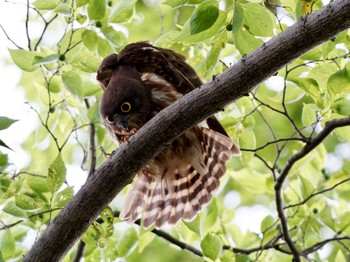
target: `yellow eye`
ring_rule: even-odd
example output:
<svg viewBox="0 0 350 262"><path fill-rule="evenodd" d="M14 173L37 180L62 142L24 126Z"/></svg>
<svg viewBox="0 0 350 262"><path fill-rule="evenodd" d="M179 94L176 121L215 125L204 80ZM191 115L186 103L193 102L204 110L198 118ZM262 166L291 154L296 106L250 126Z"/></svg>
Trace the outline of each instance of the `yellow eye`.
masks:
<svg viewBox="0 0 350 262"><path fill-rule="evenodd" d="M128 113L131 109L131 104L128 102L123 102L120 107L120 110L124 113Z"/></svg>
<svg viewBox="0 0 350 262"><path fill-rule="evenodd" d="M105 118L109 124L113 124L115 121L115 120L112 116L109 116L105 117Z"/></svg>

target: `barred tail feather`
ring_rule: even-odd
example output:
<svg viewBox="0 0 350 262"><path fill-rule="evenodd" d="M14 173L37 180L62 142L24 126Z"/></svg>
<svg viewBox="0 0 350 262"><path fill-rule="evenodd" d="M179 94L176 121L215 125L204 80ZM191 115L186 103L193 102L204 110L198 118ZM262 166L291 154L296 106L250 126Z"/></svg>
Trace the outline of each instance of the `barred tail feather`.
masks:
<svg viewBox="0 0 350 262"><path fill-rule="evenodd" d="M145 169L141 170L132 187L122 209L121 218L131 222L135 221L143 208L143 227L148 228L154 224L156 228L160 228L165 224L175 224L181 219L189 221L193 219L200 210L211 200L212 194L220 185L220 179L226 172L226 162L230 159L232 155L239 155L240 151L230 138L210 129L204 128L198 128L197 141L192 141L191 148L185 151L191 153L185 154L181 158L177 157L171 158L163 169L157 169L160 174L150 174Z"/></svg>

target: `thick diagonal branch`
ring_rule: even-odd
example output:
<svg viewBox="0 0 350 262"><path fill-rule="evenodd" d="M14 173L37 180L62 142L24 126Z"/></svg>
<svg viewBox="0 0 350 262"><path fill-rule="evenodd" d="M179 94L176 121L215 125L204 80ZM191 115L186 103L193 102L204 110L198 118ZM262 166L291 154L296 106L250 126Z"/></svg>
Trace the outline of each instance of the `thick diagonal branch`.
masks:
<svg viewBox="0 0 350 262"><path fill-rule="evenodd" d="M97 170L94 175L89 177L86 183L54 220L50 224L33 246L23 261L56 261L62 258L100 212L122 189L126 185L131 182L135 173L167 144L183 131L218 111L249 92L258 84L301 55L319 44L332 38L342 31L350 27L350 0L338 0L303 19L263 45L252 53L246 56L231 68L208 83L190 93L158 114L124 144Z"/></svg>

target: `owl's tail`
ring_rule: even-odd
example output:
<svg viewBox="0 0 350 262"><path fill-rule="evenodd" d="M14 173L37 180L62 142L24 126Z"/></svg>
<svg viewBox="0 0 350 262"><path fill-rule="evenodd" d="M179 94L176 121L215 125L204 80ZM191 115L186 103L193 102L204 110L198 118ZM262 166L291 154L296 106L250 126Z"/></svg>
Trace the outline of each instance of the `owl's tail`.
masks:
<svg viewBox="0 0 350 262"><path fill-rule="evenodd" d="M134 182L124 204L119 218L132 222L136 220L143 208L143 227L148 228L154 224L156 228L160 228L166 223L171 224L175 224L181 219L192 220L205 204L209 202L212 196L212 192L219 187L219 180L225 174L226 168L225 164L230 159L232 155L239 155L240 151L230 138L210 129L202 128L200 138L197 142L192 145L190 156L175 160L166 167L159 175L155 175L148 173L145 169L140 172Z"/></svg>

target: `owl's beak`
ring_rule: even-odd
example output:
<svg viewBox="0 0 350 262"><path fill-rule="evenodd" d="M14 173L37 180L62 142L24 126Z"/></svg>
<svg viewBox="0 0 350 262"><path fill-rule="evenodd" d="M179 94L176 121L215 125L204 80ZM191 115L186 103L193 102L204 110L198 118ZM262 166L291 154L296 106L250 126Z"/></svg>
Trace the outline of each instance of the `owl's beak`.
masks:
<svg viewBox="0 0 350 262"><path fill-rule="evenodd" d="M115 136L116 136L119 143L123 143L127 141L130 137L136 133L136 129L134 128L133 127L130 131L129 126L127 120L125 116L117 116L119 117L115 117L116 121L113 127L113 131Z"/></svg>
<svg viewBox="0 0 350 262"><path fill-rule="evenodd" d="M113 127L115 133L122 135L129 134L129 130L128 123L126 117L127 116L121 115L116 115L115 118L115 123Z"/></svg>

